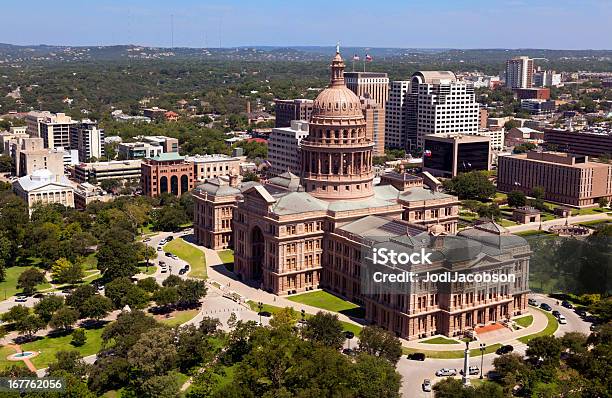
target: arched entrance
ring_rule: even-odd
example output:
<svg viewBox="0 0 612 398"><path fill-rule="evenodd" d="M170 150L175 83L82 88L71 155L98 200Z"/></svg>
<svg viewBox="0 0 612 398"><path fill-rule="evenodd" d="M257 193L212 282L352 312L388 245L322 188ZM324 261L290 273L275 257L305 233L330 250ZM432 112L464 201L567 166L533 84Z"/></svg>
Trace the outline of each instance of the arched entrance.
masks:
<svg viewBox="0 0 612 398"><path fill-rule="evenodd" d="M177 176L171 176L171 180L170 178L171 184L171 193L177 196L179 195L179 191L178 178Z"/></svg>
<svg viewBox="0 0 612 398"><path fill-rule="evenodd" d="M261 230L257 225L251 230L251 249L252 259L250 265L250 279L256 280L260 280L262 276L262 267L264 259L265 242L263 234Z"/></svg>
<svg viewBox="0 0 612 398"><path fill-rule="evenodd" d="M167 193L168 191L168 180L166 176L162 176L160 179L160 188L159 193Z"/></svg>
<svg viewBox="0 0 612 398"><path fill-rule="evenodd" d="M181 194L183 194L189 191L189 185L188 176L186 175L182 175L180 180L180 184Z"/></svg>

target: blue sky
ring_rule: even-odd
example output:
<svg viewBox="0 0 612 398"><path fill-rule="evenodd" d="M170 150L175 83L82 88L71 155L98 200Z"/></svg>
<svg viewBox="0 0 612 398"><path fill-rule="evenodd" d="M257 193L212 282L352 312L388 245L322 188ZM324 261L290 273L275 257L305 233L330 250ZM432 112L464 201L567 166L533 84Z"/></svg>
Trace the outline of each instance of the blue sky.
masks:
<svg viewBox="0 0 612 398"><path fill-rule="evenodd" d="M227 0L223 1L163 0L3 0L0 42L18 44L104 45L126 43L169 47L172 41L171 18L174 22L174 46L203 47L262 45L334 45L337 40L348 46L439 48L540 48L563 49L612 49L612 0L410 0L328 1L316 0Z"/></svg>

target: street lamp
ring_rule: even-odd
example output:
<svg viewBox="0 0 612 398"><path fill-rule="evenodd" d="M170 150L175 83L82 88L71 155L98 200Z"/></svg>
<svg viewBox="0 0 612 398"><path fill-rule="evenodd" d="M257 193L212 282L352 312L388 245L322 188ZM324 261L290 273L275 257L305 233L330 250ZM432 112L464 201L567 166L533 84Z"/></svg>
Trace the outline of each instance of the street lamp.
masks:
<svg viewBox="0 0 612 398"><path fill-rule="evenodd" d="M261 326L262 324L262 318L263 304L262 302L258 302L259 316L259 322Z"/></svg>
<svg viewBox="0 0 612 398"><path fill-rule="evenodd" d="M483 379L483 358L486 345L485 343L480 343L480 347L479 348L481 352L481 362L480 375L480 379Z"/></svg>

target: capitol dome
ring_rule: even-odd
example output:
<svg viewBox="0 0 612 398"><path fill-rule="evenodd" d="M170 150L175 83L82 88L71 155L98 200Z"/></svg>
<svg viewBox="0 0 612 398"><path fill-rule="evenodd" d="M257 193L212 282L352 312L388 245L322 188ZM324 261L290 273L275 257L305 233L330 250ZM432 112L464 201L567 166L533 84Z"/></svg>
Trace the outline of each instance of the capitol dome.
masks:
<svg viewBox="0 0 612 398"><path fill-rule="evenodd" d="M331 117L349 117L354 116L363 118L360 100L358 96L352 91L346 87L343 74L345 65L339 52L338 51L332 61L331 68L332 72L330 85L319 94L314 101L313 107L312 116Z"/></svg>

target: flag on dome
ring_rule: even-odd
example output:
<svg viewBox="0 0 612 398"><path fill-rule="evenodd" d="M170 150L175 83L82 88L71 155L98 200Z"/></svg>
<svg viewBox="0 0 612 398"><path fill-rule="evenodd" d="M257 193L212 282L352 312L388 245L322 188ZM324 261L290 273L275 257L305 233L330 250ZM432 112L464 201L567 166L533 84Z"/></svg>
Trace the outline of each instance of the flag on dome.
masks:
<svg viewBox="0 0 612 398"><path fill-rule="evenodd" d="M371 62L373 59L371 55L367 54L366 53L365 59L366 61Z"/></svg>

